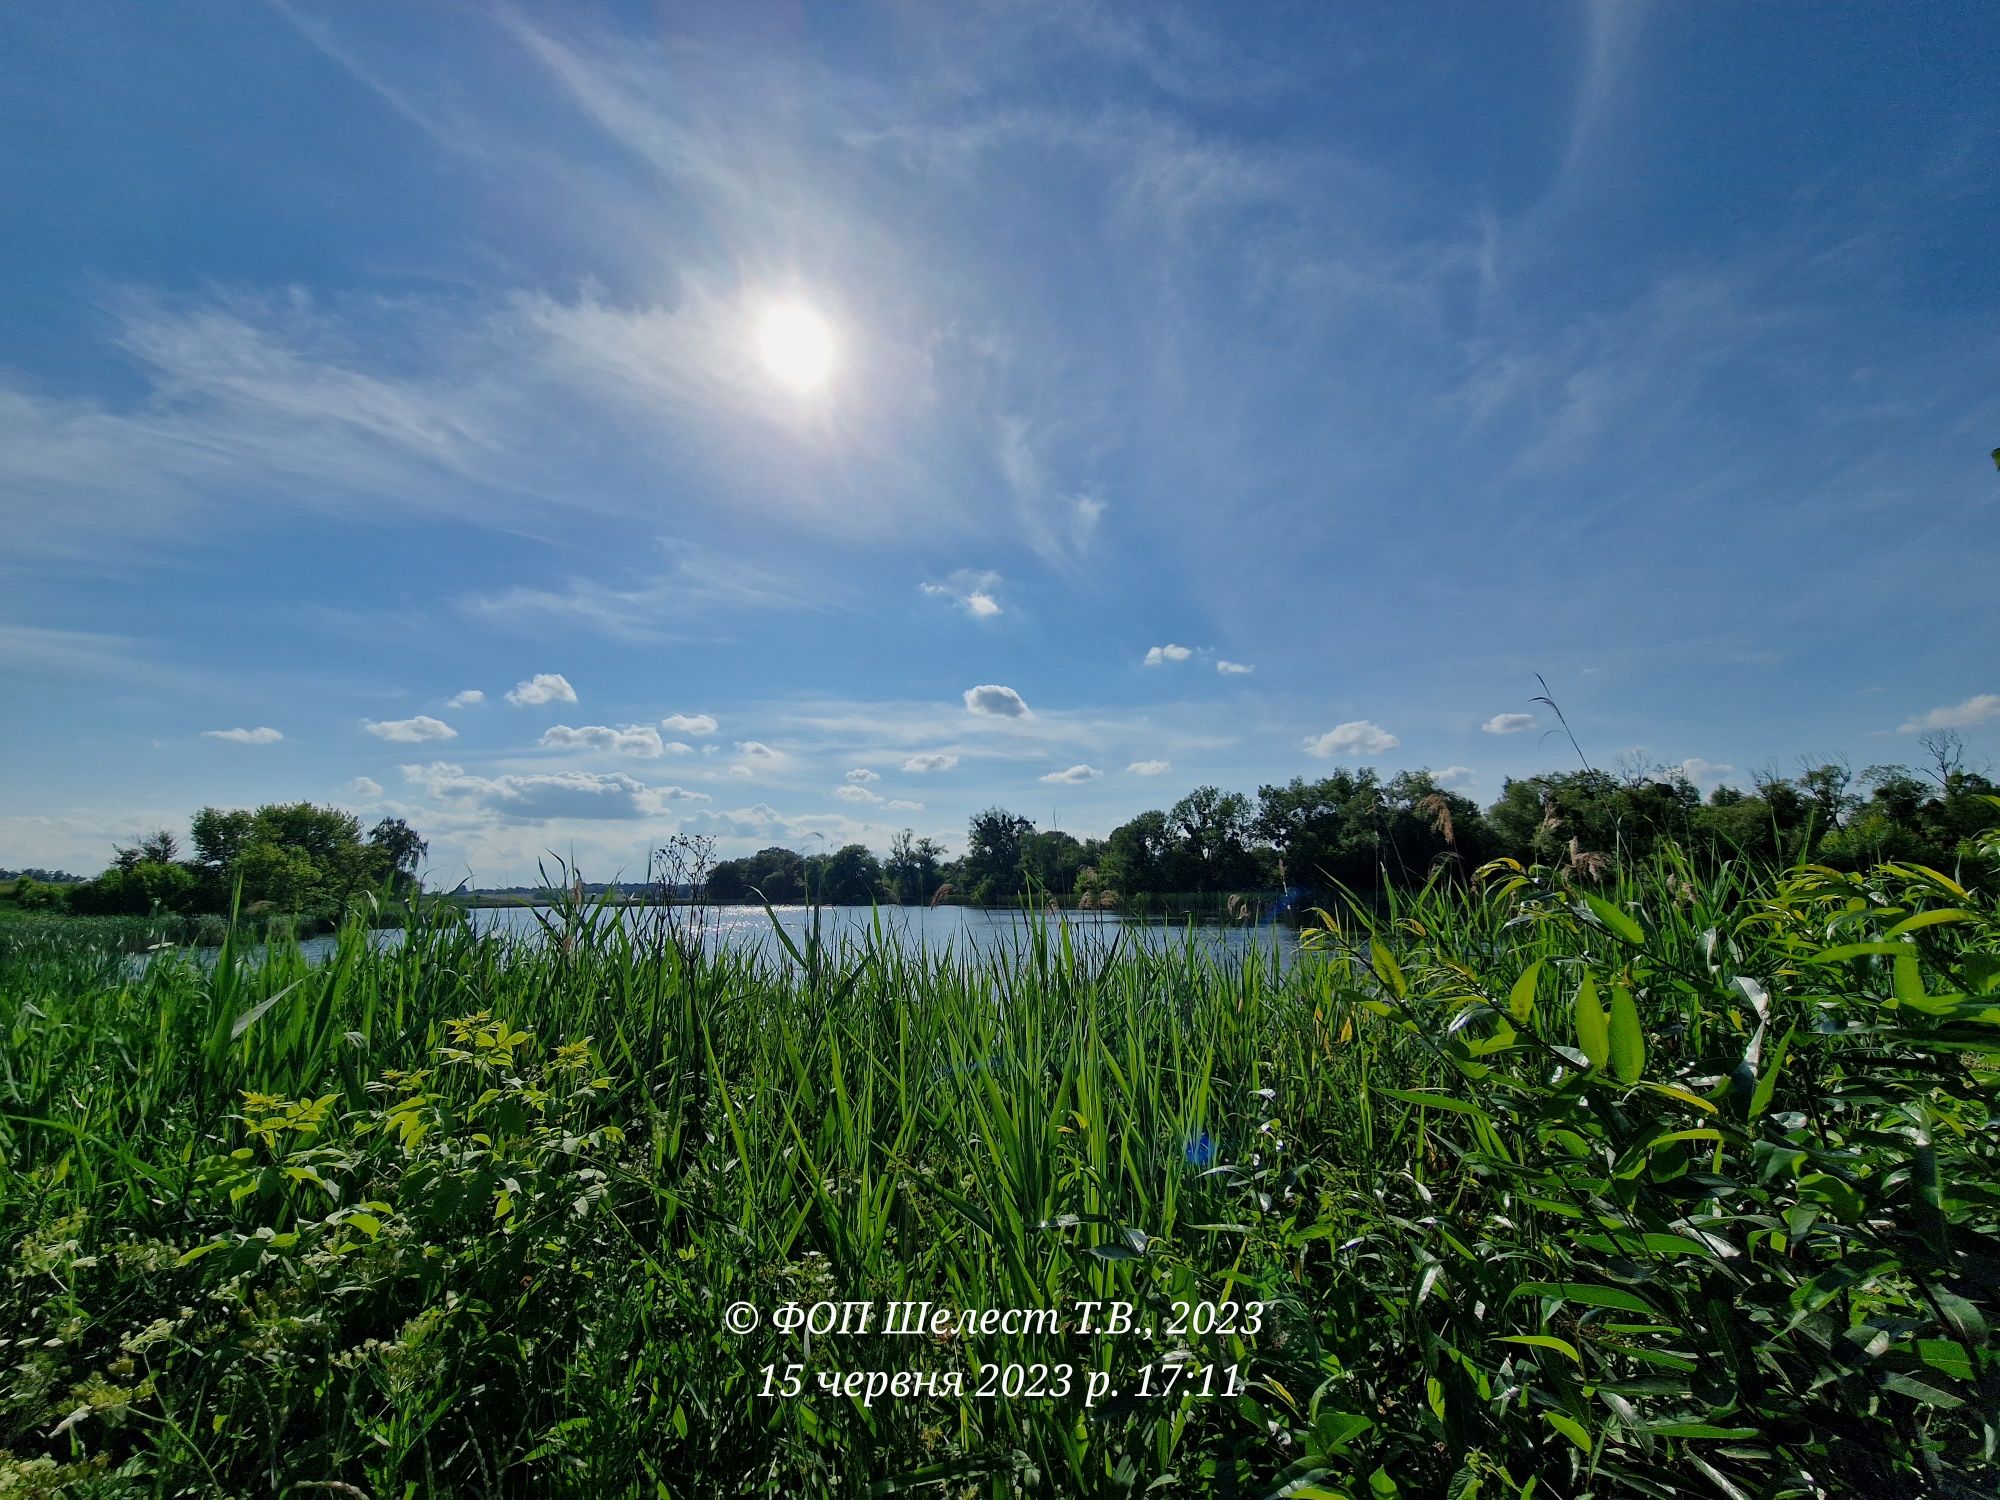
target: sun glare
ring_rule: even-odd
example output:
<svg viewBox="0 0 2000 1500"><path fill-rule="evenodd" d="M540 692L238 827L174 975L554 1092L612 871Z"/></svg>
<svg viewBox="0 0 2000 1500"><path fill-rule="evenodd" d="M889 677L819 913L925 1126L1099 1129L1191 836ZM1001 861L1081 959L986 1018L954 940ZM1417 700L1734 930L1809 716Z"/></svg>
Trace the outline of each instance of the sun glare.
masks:
<svg viewBox="0 0 2000 1500"><path fill-rule="evenodd" d="M793 303L773 307L764 316L760 333L760 348L767 367L784 384L803 393L823 384L830 371L835 353L831 330L825 321L809 309Z"/></svg>

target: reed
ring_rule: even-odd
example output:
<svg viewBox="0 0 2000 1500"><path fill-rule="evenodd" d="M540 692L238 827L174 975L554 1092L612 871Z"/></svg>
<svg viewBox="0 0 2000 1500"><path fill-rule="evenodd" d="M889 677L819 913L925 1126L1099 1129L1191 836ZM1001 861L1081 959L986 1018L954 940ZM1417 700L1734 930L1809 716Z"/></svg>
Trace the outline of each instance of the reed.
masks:
<svg viewBox="0 0 2000 1500"><path fill-rule="evenodd" d="M980 955L809 935L770 959L706 945L678 914L571 897L531 940L487 933L436 905L387 945L357 917L316 965L290 942L133 964L112 944L0 939L0 1331L0 1492L235 1494L770 1494L1458 1496L1988 1494L1995 1483L2000 1190L1993 1106L2000 1035L2000 916L1990 895L1917 866L1698 873L1672 857L1583 886L1518 866L1320 914L1298 963L1224 958L1197 937L1154 952L1035 922L1017 949ZM812 1336L773 1327L781 1304L851 1300L1064 1310L1059 1327L987 1334ZM1067 1396L863 1398L821 1389L821 1373L978 1375L1009 1364L1071 1368ZM1258 1328L1169 1335L1173 1303L1263 1303ZM1239 1371L1240 1390L1155 1394L1182 1365ZM1132 1333L1085 1336L1079 1302L1131 1303ZM762 1312L748 1336L723 1326L733 1302ZM793 1364L801 1394L763 1394ZM1092 1373L1119 1393L1082 1404Z"/></svg>

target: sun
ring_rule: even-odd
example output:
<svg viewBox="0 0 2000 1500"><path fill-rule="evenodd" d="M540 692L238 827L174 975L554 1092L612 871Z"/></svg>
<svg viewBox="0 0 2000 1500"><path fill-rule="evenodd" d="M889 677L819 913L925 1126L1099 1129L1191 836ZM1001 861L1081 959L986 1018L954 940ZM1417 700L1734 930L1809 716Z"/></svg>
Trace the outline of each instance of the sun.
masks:
<svg viewBox="0 0 2000 1500"><path fill-rule="evenodd" d="M834 361L833 333L824 319L810 309L799 304L781 304L768 309L762 321L759 340L762 356L771 373L781 382L799 392L811 391L825 383Z"/></svg>

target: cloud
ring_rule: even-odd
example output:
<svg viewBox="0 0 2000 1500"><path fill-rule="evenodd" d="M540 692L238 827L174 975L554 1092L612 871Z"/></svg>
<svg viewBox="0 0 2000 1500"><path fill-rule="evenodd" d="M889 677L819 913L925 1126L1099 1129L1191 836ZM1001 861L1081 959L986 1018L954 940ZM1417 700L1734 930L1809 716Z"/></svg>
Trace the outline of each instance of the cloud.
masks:
<svg viewBox="0 0 2000 1500"><path fill-rule="evenodd" d="M1956 705L1935 708L1900 725L1898 733L1916 733L1921 731L1970 727L2000 717L2000 695L1982 694L1971 697Z"/></svg>
<svg viewBox="0 0 2000 1500"><path fill-rule="evenodd" d="M978 716L1009 718L1031 718L1031 712L1020 694L1011 687L987 684L968 689L962 694L967 711Z"/></svg>
<svg viewBox="0 0 2000 1500"><path fill-rule="evenodd" d="M1063 784L1078 784L1099 778L1104 773L1086 764L1076 764L1062 771L1045 774L1038 779L1044 783Z"/></svg>
<svg viewBox="0 0 2000 1500"><path fill-rule="evenodd" d="M575 704L578 700L573 687L562 674L544 673L522 682L505 695L507 702L515 706L537 706L557 702Z"/></svg>
<svg viewBox="0 0 2000 1500"><path fill-rule="evenodd" d="M1247 675L1255 671L1254 665L1237 663L1224 659L1218 659L1216 666L1218 673L1225 675Z"/></svg>
<svg viewBox="0 0 2000 1500"><path fill-rule="evenodd" d="M718 722L714 716L707 714L688 715L676 713L662 718L661 727L672 732L697 737L702 737L715 734L718 728Z"/></svg>
<svg viewBox="0 0 2000 1500"><path fill-rule="evenodd" d="M729 767L726 774L731 777L741 779L751 779L755 774L751 767L741 764L734 764Z"/></svg>
<svg viewBox="0 0 2000 1500"><path fill-rule="evenodd" d="M661 816L675 802L707 802L708 795L676 786L650 786L622 773L569 772L537 775L505 775L489 778L470 774L460 765L443 762L402 766L403 777L440 802L479 809L511 821L540 822L555 819L637 819Z"/></svg>
<svg viewBox="0 0 2000 1500"><path fill-rule="evenodd" d="M202 731L203 737L240 744L267 744L279 742L285 738L281 732L267 725L254 728L236 728Z"/></svg>
<svg viewBox="0 0 2000 1500"><path fill-rule="evenodd" d="M850 769L846 774L846 780L851 783L866 783L880 780L879 774L871 769L863 768Z"/></svg>
<svg viewBox="0 0 2000 1500"><path fill-rule="evenodd" d="M884 804L886 810L897 811L921 811L924 807L924 803L902 799L892 799Z"/></svg>
<svg viewBox="0 0 2000 1500"><path fill-rule="evenodd" d="M350 795L365 799L379 798L383 792L382 786L369 776L357 776L342 789Z"/></svg>
<svg viewBox="0 0 2000 1500"><path fill-rule="evenodd" d="M1477 778L1472 768L1460 765L1450 765L1432 774L1437 787L1448 790L1463 790L1470 787Z"/></svg>
<svg viewBox="0 0 2000 1500"><path fill-rule="evenodd" d="M447 700L447 707L456 709L473 706L483 703L485 696L482 690L468 689L457 693Z"/></svg>
<svg viewBox="0 0 2000 1500"><path fill-rule="evenodd" d="M1482 732L1498 735L1506 735L1520 732L1533 728L1537 722L1532 715L1524 713L1504 713L1492 717L1481 726Z"/></svg>
<svg viewBox="0 0 2000 1500"><path fill-rule="evenodd" d="M1193 649L1175 644L1150 647L1143 661L1143 665L1150 667L1158 666L1167 661L1178 662L1186 660L1193 655Z"/></svg>
<svg viewBox="0 0 2000 1500"><path fill-rule="evenodd" d="M394 742L408 743L455 738L457 730L435 718L423 714L408 719L397 721L378 721L364 720L362 726L366 732L378 738Z"/></svg>
<svg viewBox="0 0 2000 1500"><path fill-rule="evenodd" d="M505 629L540 630L536 615L587 627L610 638L639 642L683 641L708 638L716 620L729 611L823 610L831 606L822 596L831 586L822 578L780 573L731 557L683 537L656 537L655 546L668 559L648 576L628 575L620 582L570 576L558 587L519 585L496 594L470 594L455 601L460 609Z"/></svg>
<svg viewBox="0 0 2000 1500"><path fill-rule="evenodd" d="M834 788L834 795L840 799L852 803L879 804L885 800L878 794L863 786L849 783Z"/></svg>
<svg viewBox="0 0 2000 1500"><path fill-rule="evenodd" d="M1307 753L1319 758L1327 758L1339 753L1379 754L1397 748L1401 743L1399 738L1366 719L1342 723L1319 737L1307 737L1303 746Z"/></svg>
<svg viewBox="0 0 2000 1500"><path fill-rule="evenodd" d="M782 753L759 741L747 740L738 742L735 747L738 753L749 759L771 763L775 763L784 759Z"/></svg>
<svg viewBox="0 0 2000 1500"><path fill-rule="evenodd" d="M996 454L1001 472L1013 494L1024 540L1046 560L1059 566L1073 566L1077 557L1089 548L1108 507L1094 494L1064 489L1049 479L1029 421L1016 416L1004 416L998 423Z"/></svg>
<svg viewBox="0 0 2000 1500"><path fill-rule="evenodd" d="M904 761L902 768L905 772L922 773L954 769L960 760L956 755L936 752L927 752L913 755Z"/></svg>
<svg viewBox="0 0 2000 1500"><path fill-rule="evenodd" d="M1162 759L1152 759L1133 762L1126 767L1127 773L1148 777L1158 776L1169 772L1173 769L1169 761Z"/></svg>
<svg viewBox="0 0 2000 1500"><path fill-rule="evenodd" d="M665 749L659 731L651 726L630 725L618 730L607 726L572 727L558 724L546 730L538 742L546 748L590 749L648 758L659 757Z"/></svg>
<svg viewBox="0 0 2000 1500"><path fill-rule="evenodd" d="M1690 757L1675 765L1664 768L1669 774L1676 774L1697 785L1704 785L1719 781L1723 776L1733 772L1736 767L1727 763L1711 763L1700 757Z"/></svg>
<svg viewBox="0 0 2000 1500"><path fill-rule="evenodd" d="M954 571L945 583L926 582L918 586L928 596L949 600L963 609L972 617L984 619L996 617L1004 611L994 595L1001 581L1001 575L996 572L961 569Z"/></svg>

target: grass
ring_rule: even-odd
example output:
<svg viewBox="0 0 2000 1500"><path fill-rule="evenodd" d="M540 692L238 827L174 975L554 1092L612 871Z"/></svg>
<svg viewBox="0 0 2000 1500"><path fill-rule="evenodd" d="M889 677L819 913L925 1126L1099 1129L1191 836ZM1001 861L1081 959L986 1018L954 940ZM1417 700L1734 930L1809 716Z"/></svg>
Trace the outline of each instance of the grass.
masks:
<svg viewBox="0 0 2000 1500"><path fill-rule="evenodd" d="M136 976L114 944L0 932L0 1331L0 1493L778 1495L1743 1496L1993 1492L2000 1388L2000 1142L1993 1111L2000 1032L2000 917L1991 898L1923 869L1696 873L1668 859L1611 887L1576 892L1522 870L1331 915L1295 968L1190 943L1164 952L1078 948L1060 926L987 959L785 937L782 967L692 943L670 912L560 906L537 942L484 933L438 908L389 949L354 924L319 966L284 944L203 964L165 954ZM897 1337L778 1330L779 1308L842 1300L1061 1310L1060 1327ZM1006 1365L1069 1367L1067 1396L892 1395L897 1373L966 1382ZM1224 1304L1223 1329L1169 1336L1174 1302ZM1083 1301L1132 1305L1130 1333L1083 1334ZM750 1335L724 1329L734 1302L761 1310Z"/></svg>

